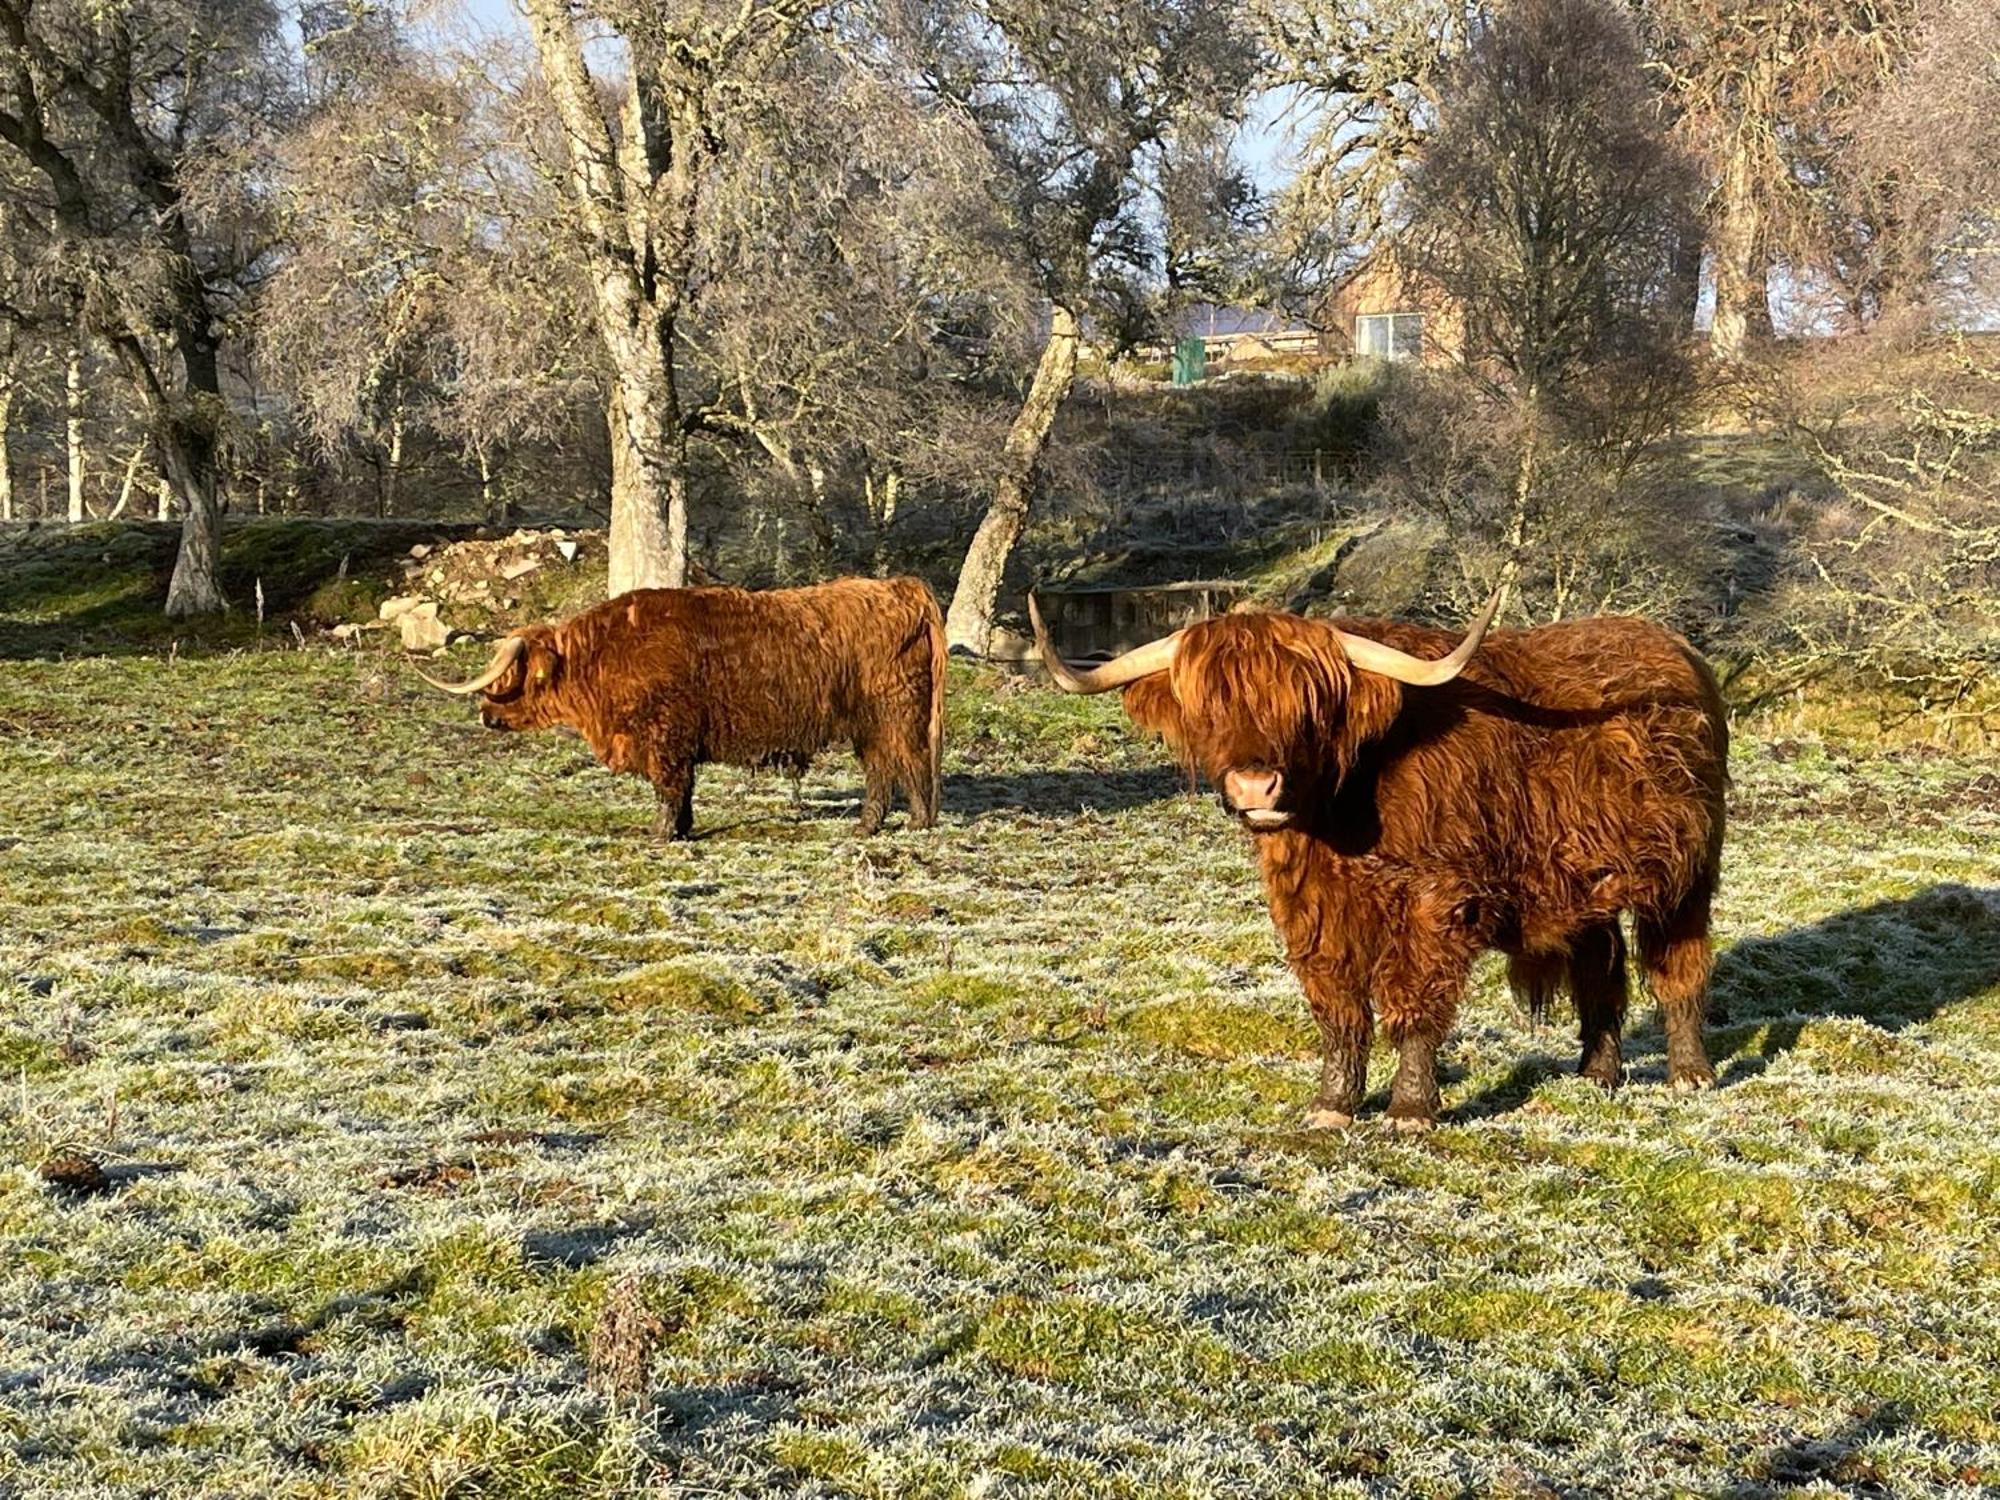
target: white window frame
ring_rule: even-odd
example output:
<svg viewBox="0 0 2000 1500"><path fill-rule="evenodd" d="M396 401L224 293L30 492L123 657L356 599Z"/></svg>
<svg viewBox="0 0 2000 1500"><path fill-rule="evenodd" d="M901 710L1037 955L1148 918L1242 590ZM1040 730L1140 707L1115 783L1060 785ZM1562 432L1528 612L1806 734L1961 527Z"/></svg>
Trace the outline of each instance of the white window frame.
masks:
<svg viewBox="0 0 2000 1500"><path fill-rule="evenodd" d="M1353 348L1357 357L1382 359L1390 361L1421 360L1423 347L1423 313L1415 311L1396 311L1355 315Z"/></svg>

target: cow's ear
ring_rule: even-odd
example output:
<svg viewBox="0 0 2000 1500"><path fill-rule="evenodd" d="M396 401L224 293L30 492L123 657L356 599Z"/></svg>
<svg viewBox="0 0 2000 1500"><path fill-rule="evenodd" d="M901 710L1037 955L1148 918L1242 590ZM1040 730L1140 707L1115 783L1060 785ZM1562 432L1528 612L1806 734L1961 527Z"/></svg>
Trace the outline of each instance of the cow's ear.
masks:
<svg viewBox="0 0 2000 1500"><path fill-rule="evenodd" d="M526 659L526 682L529 689L544 689L552 686L561 676L562 658L552 645L543 641L536 641L531 647Z"/></svg>
<svg viewBox="0 0 2000 1500"><path fill-rule="evenodd" d="M1347 703L1338 734L1337 757L1342 774L1353 766L1365 746L1388 732L1403 707L1403 686L1393 679L1366 671L1352 671L1349 679Z"/></svg>
<svg viewBox="0 0 2000 1500"><path fill-rule="evenodd" d="M1173 693L1168 672L1157 672L1136 680L1123 689L1123 703L1130 719L1141 729L1159 735L1177 752L1185 752L1187 738L1180 705Z"/></svg>

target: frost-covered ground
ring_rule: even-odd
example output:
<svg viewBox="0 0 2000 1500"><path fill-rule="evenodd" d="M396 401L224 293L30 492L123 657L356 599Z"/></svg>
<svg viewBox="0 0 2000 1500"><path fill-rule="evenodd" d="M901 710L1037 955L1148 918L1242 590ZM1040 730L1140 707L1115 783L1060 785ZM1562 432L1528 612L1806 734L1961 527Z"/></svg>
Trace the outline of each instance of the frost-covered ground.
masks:
<svg viewBox="0 0 2000 1500"><path fill-rule="evenodd" d="M1567 1076L1568 1036L1530 1029L1486 969L1448 1052L1447 1124L1427 1139L1296 1132L1315 1075L1306 1014L1279 962L1242 839L1126 733L1115 706L960 681L944 828L856 842L852 762L824 761L796 815L783 781L705 772L694 845L653 843L644 787L603 774L574 739L491 736L377 657L271 655L3 664L0 713L0 1494L503 1496L628 1494L1126 1495L1992 1493L2000 1455L2000 774L1971 759L1845 759L1813 744L1743 738L1722 930L1718 1091L1669 1097L1650 1005L1634 1009L1631 1086L1610 1100ZM104 1192L51 1188L40 1166L77 1150L104 1162Z"/></svg>

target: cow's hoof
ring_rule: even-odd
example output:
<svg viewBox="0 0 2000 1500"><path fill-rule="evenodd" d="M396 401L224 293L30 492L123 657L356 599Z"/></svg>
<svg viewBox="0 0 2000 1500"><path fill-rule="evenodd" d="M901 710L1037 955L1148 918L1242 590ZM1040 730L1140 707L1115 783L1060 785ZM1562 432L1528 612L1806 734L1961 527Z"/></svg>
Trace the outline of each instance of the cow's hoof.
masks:
<svg viewBox="0 0 2000 1500"><path fill-rule="evenodd" d="M1353 1115L1339 1110L1324 1108L1314 1108L1305 1115L1303 1125L1306 1130L1344 1130L1353 1124Z"/></svg>
<svg viewBox="0 0 2000 1500"><path fill-rule="evenodd" d="M1434 1128L1435 1119L1425 1116L1391 1116L1388 1122L1393 1130L1405 1135L1413 1135L1427 1133Z"/></svg>
<svg viewBox="0 0 2000 1500"><path fill-rule="evenodd" d="M1678 1094L1688 1094L1707 1091L1715 1087L1716 1080L1712 1069L1677 1071L1670 1075L1669 1084L1672 1091Z"/></svg>

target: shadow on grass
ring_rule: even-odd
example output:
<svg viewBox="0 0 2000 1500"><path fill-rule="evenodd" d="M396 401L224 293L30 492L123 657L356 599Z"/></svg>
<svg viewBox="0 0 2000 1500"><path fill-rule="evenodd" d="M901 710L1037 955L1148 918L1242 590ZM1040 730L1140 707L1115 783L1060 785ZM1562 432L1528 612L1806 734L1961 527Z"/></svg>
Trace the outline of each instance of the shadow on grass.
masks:
<svg viewBox="0 0 2000 1500"><path fill-rule="evenodd" d="M1712 998L1733 1023L1709 1029L1708 1045L1724 1087L1757 1075L1799 1044L1808 1025L1835 1017L1853 1017L1890 1034L1931 1020L1947 1008L2000 986L2000 890L1945 882L1910 897L1854 908L1778 934L1746 939L1716 956ZM1574 1051L1567 1031L1560 1042L1523 1058L1507 1074L1450 1112L1460 1121L1503 1113L1523 1105L1544 1080L1574 1070ZM1665 1046L1656 1021L1634 1005L1643 1022L1628 1031L1627 1057L1650 1069Z"/></svg>
<svg viewBox="0 0 2000 1500"><path fill-rule="evenodd" d="M1081 812L1116 813L1164 801L1187 792L1186 778L1174 769L1162 767L1137 770L1087 770L1027 771L1016 773L955 773L946 775L942 801L946 815L973 820L1004 813L1021 812L1045 816L1065 816Z"/></svg>
<svg viewBox="0 0 2000 1500"><path fill-rule="evenodd" d="M1011 773L946 773L940 806L944 818L968 823L1008 813L1061 817L1084 812L1111 814L1151 805L1187 791L1184 779L1169 769L1111 771L1073 770ZM815 788L791 805L705 823L699 789L697 793L697 826L691 837L695 842L781 836L788 827L828 822L853 824L859 817L862 789L858 774L852 788ZM896 841L924 834L909 827L907 810L900 797L878 836Z"/></svg>
<svg viewBox="0 0 2000 1500"><path fill-rule="evenodd" d="M1060 817L1086 812L1112 814L1154 804L1186 792L1185 779L1173 770L1070 770L1009 773L946 773L940 806L945 819L971 822L1008 813ZM818 822L854 822L859 818L862 790L858 772L852 788L813 788L792 805L706 823L698 787L696 841L781 836L785 828ZM900 797L879 836L896 840L924 835L909 827L907 810Z"/></svg>
<svg viewBox="0 0 2000 1500"><path fill-rule="evenodd" d="M1946 1008L2000 985L2000 889L1942 883L1909 897L1851 909L1773 936L1746 939L1717 956L1714 994L1734 1024L1712 1032L1711 1054L1753 1043L1755 1049L1726 1063L1720 1080L1726 1084L1757 1074L1798 1044L1804 1028L1815 1020L1851 1016L1890 1033L1929 1021Z"/></svg>
<svg viewBox="0 0 2000 1500"><path fill-rule="evenodd" d="M179 543L179 524L151 522L94 522L75 527L33 524L0 529L0 659L35 659L79 655L144 655L175 646L183 652L240 647L257 639L255 594L262 585L265 632L281 636L294 612L345 614L358 603L373 613L367 580L406 556L412 544L463 538L478 528L460 522L258 517L229 522L224 531L221 583L233 607L227 615L195 621L166 619L162 610Z"/></svg>
<svg viewBox="0 0 2000 1500"><path fill-rule="evenodd" d="M1759 1500L1795 1492L1798 1487L1817 1484L1853 1485L1837 1492L1845 1494L1870 1495L1890 1493L1889 1486L1849 1473L1850 1461L1871 1443L1896 1436L1910 1425L1911 1411L1901 1402L1886 1402L1821 1438L1796 1438L1761 1454L1751 1467L1755 1476L1737 1480L1719 1491L1716 1500Z"/></svg>

